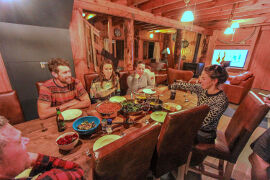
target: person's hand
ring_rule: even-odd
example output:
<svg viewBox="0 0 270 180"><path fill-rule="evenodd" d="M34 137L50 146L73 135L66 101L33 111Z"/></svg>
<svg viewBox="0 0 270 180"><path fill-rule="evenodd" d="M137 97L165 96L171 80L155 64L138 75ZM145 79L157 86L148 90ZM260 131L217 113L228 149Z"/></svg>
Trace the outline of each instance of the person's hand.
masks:
<svg viewBox="0 0 270 180"><path fill-rule="evenodd" d="M139 74L136 73L134 77L138 79L139 78Z"/></svg>

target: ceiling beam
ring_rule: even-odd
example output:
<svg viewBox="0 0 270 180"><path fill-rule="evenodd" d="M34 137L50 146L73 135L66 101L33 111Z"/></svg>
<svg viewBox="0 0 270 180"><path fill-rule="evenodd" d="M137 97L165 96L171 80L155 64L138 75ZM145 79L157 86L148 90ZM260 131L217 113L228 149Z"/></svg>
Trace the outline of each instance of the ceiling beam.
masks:
<svg viewBox="0 0 270 180"><path fill-rule="evenodd" d="M136 6L143 3L150 1L148 0L127 0L127 5L130 6Z"/></svg>
<svg viewBox="0 0 270 180"><path fill-rule="evenodd" d="M170 11L175 10L179 9L178 10L186 7L185 4L185 2L181 1L179 2L173 3L165 6L154 9L152 11L153 14L160 14ZM194 6L196 2L196 6L199 6L197 5L211 2L213 3L216 0L191 0L189 4L189 7ZM207 7L211 4L206 4L208 5L204 7Z"/></svg>
<svg viewBox="0 0 270 180"><path fill-rule="evenodd" d="M233 20L238 19L242 19L253 18L262 16L266 15L267 17L269 13L270 15L270 10L269 8L264 10L249 11L237 13L234 13L232 21ZM194 22L202 22L216 20L229 20L230 14L231 13L224 13L220 12L222 13L216 14L207 15L201 16L196 18Z"/></svg>
<svg viewBox="0 0 270 180"><path fill-rule="evenodd" d="M164 6L174 3L184 1L182 0L153 0L149 1L138 6L138 8L144 11L148 11L146 10L150 11L152 9L158 8Z"/></svg>
<svg viewBox="0 0 270 180"><path fill-rule="evenodd" d="M195 32L205 34L210 32L206 30L207 29L195 25L189 24L187 25L175 20L159 16L156 16L150 13L142 11L138 9L133 8L119 4L110 2L109 1L99 0L100 1L92 0L75 0L74 3L74 8L79 8L91 11L107 14L115 16L127 18L148 23L155 24L162 26L175 28L178 29L183 29Z"/></svg>
<svg viewBox="0 0 270 180"><path fill-rule="evenodd" d="M214 9L228 5L233 5L235 3L239 3L238 7L250 5L254 5L257 1L258 0L251 0L253 1L247 0L217 0L212 2L199 4L195 6L195 5L190 6L189 10L190 9L194 11L195 8L195 12L202 10L205 10ZM167 17L178 16L182 15L182 13L187 9L184 7L180 7L180 8L170 11L163 13L162 12L162 16ZM242 3L244 4L239 4Z"/></svg>

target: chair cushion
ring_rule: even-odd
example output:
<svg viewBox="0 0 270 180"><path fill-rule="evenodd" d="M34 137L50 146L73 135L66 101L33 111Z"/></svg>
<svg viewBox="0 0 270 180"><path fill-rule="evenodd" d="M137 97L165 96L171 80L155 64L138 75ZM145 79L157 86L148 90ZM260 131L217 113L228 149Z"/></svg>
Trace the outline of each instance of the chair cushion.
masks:
<svg viewBox="0 0 270 180"><path fill-rule="evenodd" d="M253 76L253 73L249 72L245 72L243 73L238 75L230 78L230 83L233 85L238 85L243 81L244 81Z"/></svg>

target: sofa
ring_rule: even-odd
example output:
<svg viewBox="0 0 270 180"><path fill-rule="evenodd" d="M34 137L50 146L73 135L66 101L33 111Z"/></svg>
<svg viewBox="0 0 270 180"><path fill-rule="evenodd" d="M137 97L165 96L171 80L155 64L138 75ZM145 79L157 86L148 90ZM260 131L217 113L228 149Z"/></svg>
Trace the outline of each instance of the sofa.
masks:
<svg viewBox="0 0 270 180"><path fill-rule="evenodd" d="M222 85L222 88L227 96L230 103L239 104L240 104L242 100L247 94L251 88L255 77L254 77L253 73L247 71L241 74L234 76L229 76L228 80Z"/></svg>

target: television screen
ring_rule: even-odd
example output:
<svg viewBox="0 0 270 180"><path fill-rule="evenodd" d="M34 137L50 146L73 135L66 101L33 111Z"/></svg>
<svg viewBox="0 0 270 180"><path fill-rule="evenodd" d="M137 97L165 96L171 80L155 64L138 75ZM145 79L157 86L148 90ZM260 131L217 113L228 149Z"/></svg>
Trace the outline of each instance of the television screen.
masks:
<svg viewBox="0 0 270 180"><path fill-rule="evenodd" d="M230 67L234 67L243 68L245 64L247 55L248 54L248 50L240 49L242 50L236 50L219 49L215 49L213 54L212 63L213 64L220 64L224 61L231 61L230 63Z"/></svg>

